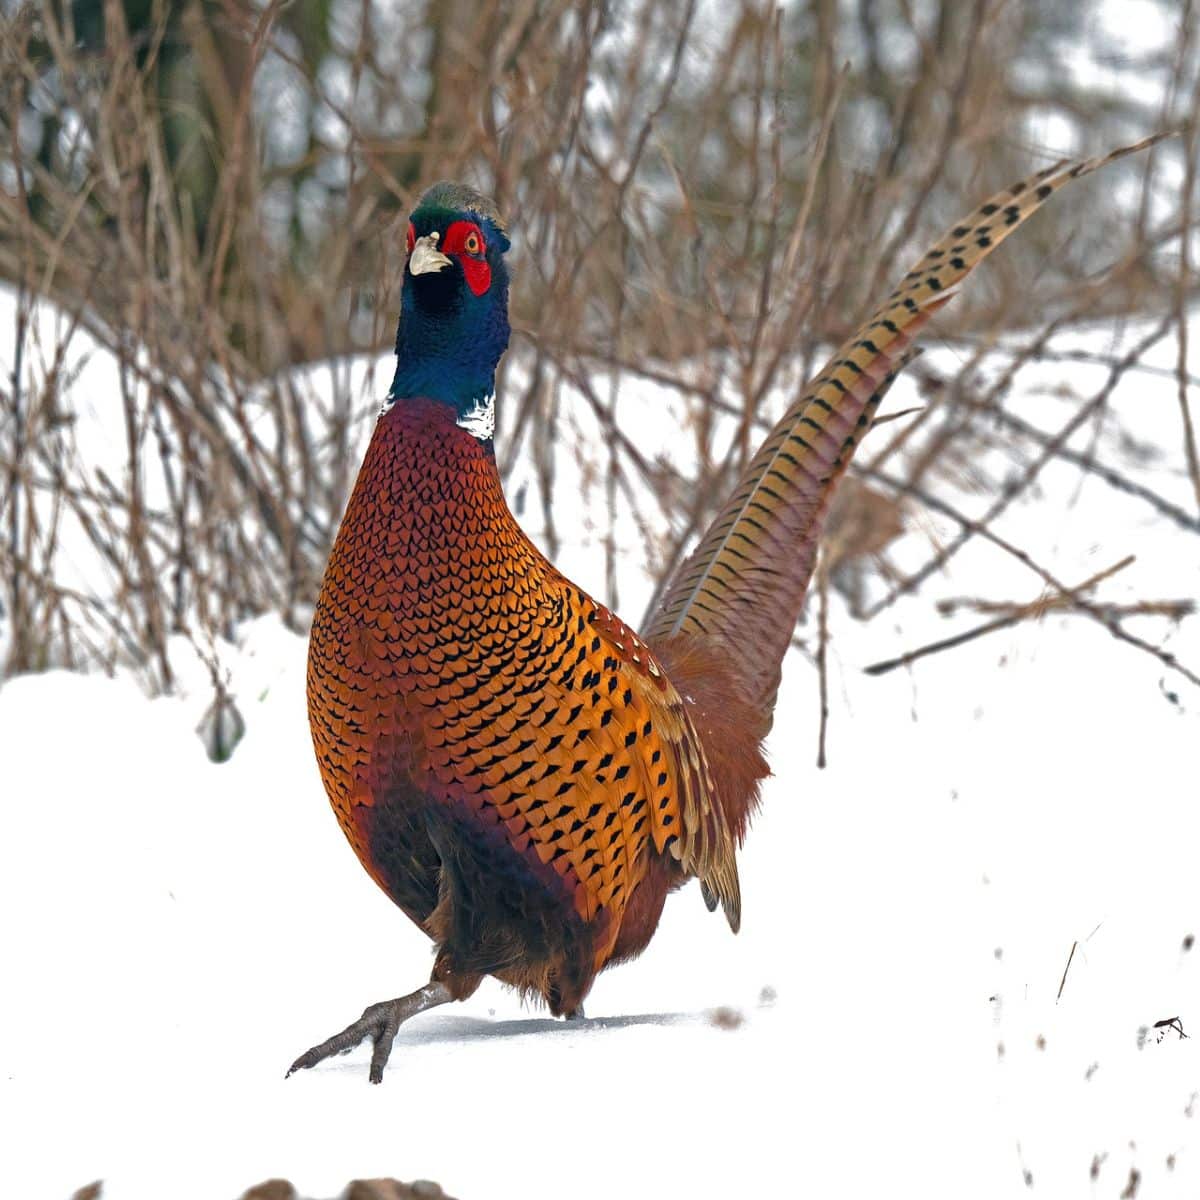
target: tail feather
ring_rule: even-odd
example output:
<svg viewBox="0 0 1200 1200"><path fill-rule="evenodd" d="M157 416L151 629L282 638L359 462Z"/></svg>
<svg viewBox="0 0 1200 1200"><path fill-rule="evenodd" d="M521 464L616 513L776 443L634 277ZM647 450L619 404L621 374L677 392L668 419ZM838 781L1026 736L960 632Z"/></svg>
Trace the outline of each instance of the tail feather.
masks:
<svg viewBox="0 0 1200 1200"><path fill-rule="evenodd" d="M967 275L1062 186L1117 159L1153 145L1169 134L1159 134L1096 159L1058 163L996 194L951 229L918 262L884 303L842 346L784 414L747 467L737 487L690 557L678 569L643 635L653 645L687 635L715 637L740 648L737 656L749 698L772 712L782 664L816 560L817 546L831 497L892 381L916 352L913 344L925 325Z"/></svg>

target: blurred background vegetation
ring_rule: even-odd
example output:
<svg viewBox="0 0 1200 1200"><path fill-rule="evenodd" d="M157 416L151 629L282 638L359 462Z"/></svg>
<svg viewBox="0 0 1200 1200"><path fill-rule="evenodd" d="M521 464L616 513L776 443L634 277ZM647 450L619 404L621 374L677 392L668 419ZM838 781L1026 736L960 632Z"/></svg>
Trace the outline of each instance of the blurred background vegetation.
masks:
<svg viewBox="0 0 1200 1200"><path fill-rule="evenodd" d="M822 349L846 334L941 228L990 192L1065 154L1096 153L1165 127L1183 127L1181 139L1120 164L1031 223L939 326L938 336L979 350L1027 322L1149 315L1181 324L1192 293L1198 46L1191 0L790 0L786 3L638 0L394 0L87 0L5 3L0 54L0 278L16 295L16 361L0 385L1 561L9 673L60 663L138 663L154 686L171 686L166 640L175 632L229 633L239 619L273 609L301 629L354 472L355 423L371 413L347 383L310 397L296 368L392 344L407 213L419 191L437 178L464 178L496 196L514 231L514 374L503 390L502 469L524 452L535 460L551 549L555 535L550 494L564 381L580 392L609 436L594 452L609 481L610 533L618 505L655 503L642 517L659 574L668 572L735 474L776 389L794 387ZM897 439L887 445L905 492L857 480L843 502L841 557L872 563L902 525L900 505L937 490L939 464L1006 437L1016 455L1041 453L1036 436L992 420L1002 403L954 381L930 380L921 454ZM119 479L96 471L76 445L64 355L40 351L49 368L35 379L21 364L36 297L50 297L83 330L118 357L126 460ZM612 420L615 391L597 377L665 383L690 404L698 472L681 479ZM54 556L73 522L104 562L104 586L64 582ZM1200 492L1184 384L1181 428L1197 492L1195 508L1170 518L1195 535ZM714 429L731 416L743 432L730 454ZM837 576L852 598L862 578Z"/></svg>

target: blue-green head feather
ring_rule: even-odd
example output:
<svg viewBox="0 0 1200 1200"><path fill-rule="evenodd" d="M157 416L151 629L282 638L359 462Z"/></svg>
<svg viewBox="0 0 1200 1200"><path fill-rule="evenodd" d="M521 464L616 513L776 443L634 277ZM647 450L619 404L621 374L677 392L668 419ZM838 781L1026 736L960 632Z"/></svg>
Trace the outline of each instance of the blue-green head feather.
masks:
<svg viewBox="0 0 1200 1200"><path fill-rule="evenodd" d="M503 256L511 246L495 203L466 185L441 181L425 191L412 215L407 236L408 253L401 296L401 310L396 343L397 369L388 400L398 403L420 396L452 405L464 425L481 437L487 422L472 426L471 420L486 408L489 421L496 366L509 341L508 274Z"/></svg>

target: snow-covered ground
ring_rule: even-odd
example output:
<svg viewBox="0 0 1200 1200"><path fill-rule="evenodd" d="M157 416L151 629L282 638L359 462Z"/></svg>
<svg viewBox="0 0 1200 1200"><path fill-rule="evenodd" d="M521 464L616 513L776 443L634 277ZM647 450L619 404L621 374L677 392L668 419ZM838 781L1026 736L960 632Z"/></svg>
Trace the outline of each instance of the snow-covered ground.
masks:
<svg viewBox="0 0 1200 1200"><path fill-rule="evenodd" d="M792 655L770 745L774 776L742 860L744 931L734 938L691 887L672 899L649 951L598 980L582 1024L553 1023L490 983L462 1006L421 1017L403 1029L382 1087L367 1085L367 1049L284 1081L286 1064L374 1001L414 988L430 970L429 944L367 879L334 824L313 762L303 705L304 641L264 617L222 651L248 731L228 764L211 765L195 732L208 675L182 642L175 650L184 695L149 700L132 680L45 673L0 687L0 1008L0 1196L55 1200L100 1177L108 1200L232 1198L258 1179L285 1174L309 1195L334 1195L353 1176L431 1177L463 1200L669 1196L1194 1196L1200 1193L1200 1039L1153 1026L1169 1017L1200 1033L1200 899L1200 691L1081 617L1047 616L876 679L860 668L975 622L935 616L932 598L964 593L1032 600L1042 583L993 547L973 542L926 591L864 627L832 604L830 767L816 771L817 689L813 667ZM997 527L1073 584L1133 552L1138 560L1099 591L1104 600L1195 597L1200 590L1200 541L1098 482L1057 466ZM1111 401L1165 456L1142 476L1186 507L1174 380L1131 373ZM576 579L602 594L604 570L583 514L600 496L560 480L561 562ZM1104 370L1058 364L1021 373L1013 407L1051 430L1080 400L1045 390L1065 378L1085 396ZM1130 628L1197 665L1198 630L1144 619ZM895 556L912 567L949 528L920 515ZM631 552L621 610L636 621L647 591ZM626 391L620 413L639 422L660 397ZM1082 344L1107 349L1107 331L1078 336ZM1161 345L1152 360L1172 366L1174 347ZM892 409L913 401L900 385Z"/></svg>

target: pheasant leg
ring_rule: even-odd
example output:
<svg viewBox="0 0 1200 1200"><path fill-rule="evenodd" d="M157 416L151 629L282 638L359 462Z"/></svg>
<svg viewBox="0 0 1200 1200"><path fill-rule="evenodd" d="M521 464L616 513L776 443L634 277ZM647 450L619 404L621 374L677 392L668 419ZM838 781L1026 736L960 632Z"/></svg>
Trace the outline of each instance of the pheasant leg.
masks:
<svg viewBox="0 0 1200 1200"><path fill-rule="evenodd" d="M372 1039L373 1049L369 1076L371 1083L380 1083L400 1024L418 1014L454 999L449 987L441 981L432 981L410 994L369 1006L359 1019L342 1031L308 1050L298 1057L288 1070L287 1077L297 1070L310 1068L330 1057L350 1051L367 1038Z"/></svg>

